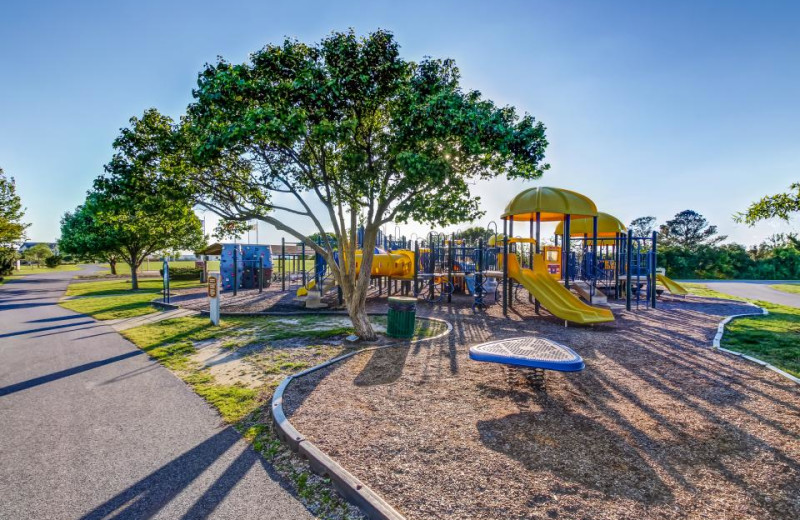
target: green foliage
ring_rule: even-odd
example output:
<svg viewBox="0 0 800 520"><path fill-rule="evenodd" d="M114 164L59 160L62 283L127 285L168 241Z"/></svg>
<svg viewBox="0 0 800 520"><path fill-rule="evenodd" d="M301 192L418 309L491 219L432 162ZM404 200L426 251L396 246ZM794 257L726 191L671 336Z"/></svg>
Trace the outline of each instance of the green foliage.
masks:
<svg viewBox="0 0 800 520"><path fill-rule="evenodd" d="M252 225L248 222L224 219L221 219L218 223L214 230L213 235L218 241L223 241L237 238L251 229L252 229Z"/></svg>
<svg viewBox="0 0 800 520"><path fill-rule="evenodd" d="M114 141L115 155L105 168L106 174L96 179L94 186L85 203L72 214L67 214L62 221L62 242L69 253L112 260L110 254L117 255L131 267L133 289L139 285L136 271L145 257L157 251L190 249L197 250L205 246L201 220L194 214L191 197L181 184L171 182L161 175L161 158L168 152L165 148L171 140L172 120L153 109L146 111L141 118L131 118L131 127L122 129L120 136Z"/></svg>
<svg viewBox="0 0 800 520"><path fill-rule="evenodd" d="M13 248L7 247L0 247L0 277L10 275L15 268L17 258L18 258L17 252Z"/></svg>
<svg viewBox="0 0 800 520"><path fill-rule="evenodd" d="M54 254L48 245L43 243L39 243L27 249L23 253L23 258L30 263L36 263L38 267L39 265L48 258L53 256Z"/></svg>
<svg viewBox="0 0 800 520"><path fill-rule="evenodd" d="M24 239L26 230L29 224L23 223L24 212L19 195L16 192L16 186L13 178L6 177L2 168L0 168L0 247L11 247Z"/></svg>
<svg viewBox="0 0 800 520"><path fill-rule="evenodd" d="M83 205L77 207L75 211L65 213L61 220L61 235L58 241L60 251L65 254L73 255L87 262L102 261L115 265L121 254L121 250L118 238L111 229L104 227L101 217L102 208L98 193L89 193Z"/></svg>
<svg viewBox="0 0 800 520"><path fill-rule="evenodd" d="M710 225L702 215L692 210L685 210L675 215L673 219L667 221L665 225L661 226L659 238L664 245L692 249L705 245L712 246L724 241L727 237L718 235L716 226Z"/></svg>
<svg viewBox="0 0 800 520"><path fill-rule="evenodd" d="M725 244L721 246L703 245L692 249L673 246L660 247L658 253L658 265L665 268L669 276L677 278L697 278L720 279L726 278L791 280L800 278L800 251L789 241L784 239L780 241L767 241L749 250L739 244Z"/></svg>
<svg viewBox="0 0 800 520"><path fill-rule="evenodd" d="M779 218L788 222L793 213L800 212L800 183L794 183L789 186L791 191L774 195L764 197L751 205L745 213L739 213L734 216L734 220L738 222L744 222L751 226L760 221L775 218Z"/></svg>
<svg viewBox="0 0 800 520"><path fill-rule="evenodd" d="M54 268L58 266L62 263L62 257L59 255L55 255L48 257L45 259L45 263L46 267L50 268Z"/></svg>
<svg viewBox="0 0 800 520"><path fill-rule="evenodd" d="M489 238L494 236L494 232L480 226L473 226L465 229L456 231L455 234L455 238L465 240L471 244L477 244L480 239L484 240L484 244L488 242Z"/></svg>
<svg viewBox="0 0 800 520"><path fill-rule="evenodd" d="M171 146L185 149L173 157L171 171L178 184L196 188L198 201L227 220L245 221L257 218L304 241L326 257L343 294L360 336L373 337L363 310L377 231L387 222L413 220L440 226L480 218L479 197L470 192L471 181L499 177L534 180L544 173L545 127L529 115L519 116L513 107L499 107L476 91L462 90L459 71L452 60L426 58L418 63L403 60L392 34L380 30L360 39L352 32L334 33L314 46L288 39L281 45L268 45L252 55L247 63L237 65L221 60L203 69L188 113ZM287 214L307 217L322 237L326 237L323 221L330 221L336 240L317 245L282 216ZM364 251L360 272L354 270L356 227L364 225ZM315 215L310 204L316 198L323 205L324 215ZM333 262L334 246L346 260L341 268Z"/></svg>

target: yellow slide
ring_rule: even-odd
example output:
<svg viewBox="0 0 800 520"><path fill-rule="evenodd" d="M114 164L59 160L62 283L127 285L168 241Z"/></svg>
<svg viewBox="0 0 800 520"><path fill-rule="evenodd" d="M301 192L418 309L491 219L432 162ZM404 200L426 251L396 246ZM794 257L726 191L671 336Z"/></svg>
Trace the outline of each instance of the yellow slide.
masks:
<svg viewBox="0 0 800 520"><path fill-rule="evenodd" d="M661 283L669 292L675 295L685 295L689 293L683 286L671 279L662 274L657 274L657 281Z"/></svg>
<svg viewBox="0 0 800 520"><path fill-rule="evenodd" d="M544 257L540 254L534 257L534 270L520 268L516 255L509 255L508 262L508 272L509 276L520 283L549 311L558 318L581 324L589 324L613 321L614 317L610 310L591 306L583 302L557 281L547 272L544 261Z"/></svg>

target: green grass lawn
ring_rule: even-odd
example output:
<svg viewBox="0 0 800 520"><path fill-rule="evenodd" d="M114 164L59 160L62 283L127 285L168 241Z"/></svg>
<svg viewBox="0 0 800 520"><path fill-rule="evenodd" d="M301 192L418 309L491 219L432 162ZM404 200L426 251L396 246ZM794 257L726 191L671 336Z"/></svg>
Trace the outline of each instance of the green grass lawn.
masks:
<svg viewBox="0 0 800 520"><path fill-rule="evenodd" d="M70 271L76 271L82 269L77 264L64 264L51 268L46 266L38 267L34 265L30 266L26 265L20 265L21 269L18 271L14 270L14 275L19 275L21 276L33 274L39 274L59 272Z"/></svg>
<svg viewBox="0 0 800 520"><path fill-rule="evenodd" d="M800 378L800 309L761 301L752 302L768 310L769 314L765 316L744 317L733 320L726 326L726 331L722 343L722 347L753 356L777 367L795 376Z"/></svg>
<svg viewBox="0 0 800 520"><path fill-rule="evenodd" d="M789 293L796 294L800 294L800 284L778 284L774 285L770 285L770 288L784 292Z"/></svg>
<svg viewBox="0 0 800 520"><path fill-rule="evenodd" d="M155 312L156 308L149 303L160 294L162 289L162 281L158 279L144 279L139 282L140 287L138 291L130 291L130 280L116 279L112 280L87 282L73 282L67 289L66 296L75 296L79 298L63 300L59 304L66 308L83 314L87 314L99 320L105 320L135 317ZM199 282L191 281L174 281L170 284L172 289L190 288L200 286Z"/></svg>
<svg viewBox="0 0 800 520"><path fill-rule="evenodd" d="M728 323L721 344L723 348L752 356L771 364L795 376L800 378L800 309L759 301L749 300L750 302L767 309L770 313L765 316L758 316L737 318ZM683 284L694 295L744 301L748 300L724 294L697 283Z"/></svg>

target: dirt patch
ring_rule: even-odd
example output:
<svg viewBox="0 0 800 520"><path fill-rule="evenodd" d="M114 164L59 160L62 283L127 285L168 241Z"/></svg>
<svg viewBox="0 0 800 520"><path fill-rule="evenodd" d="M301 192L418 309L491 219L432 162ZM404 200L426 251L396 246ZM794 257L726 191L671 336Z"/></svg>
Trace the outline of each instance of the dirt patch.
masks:
<svg viewBox="0 0 800 520"><path fill-rule="evenodd" d="M223 341L212 341L195 344L195 353L191 356L192 360L198 363L209 371L217 383L224 385L233 385L238 384L253 388L258 388L264 384L256 367L248 358L247 352L242 349L236 350L225 347Z"/></svg>
<svg viewBox="0 0 800 520"><path fill-rule="evenodd" d="M751 307L724 301L690 297L684 300L666 299L657 310L618 311L615 323L590 327L569 327L549 316L535 317L531 304L517 301L509 318L501 318L499 305L474 315L466 302L420 307L419 313L445 318L455 326L452 335L430 343L367 352L290 385L285 408L296 428L411 519L452 518L800 518L800 393L796 385L758 366L708 349L721 316L752 311ZM586 370L573 374L547 373L547 393L533 391L520 370L468 360L468 347L480 342L527 334L541 335L570 346L585 358Z"/></svg>

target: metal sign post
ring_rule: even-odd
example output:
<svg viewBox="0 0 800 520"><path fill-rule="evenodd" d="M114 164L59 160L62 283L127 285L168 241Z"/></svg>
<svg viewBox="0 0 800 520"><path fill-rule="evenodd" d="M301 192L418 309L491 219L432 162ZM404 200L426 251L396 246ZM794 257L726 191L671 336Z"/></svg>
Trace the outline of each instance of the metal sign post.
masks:
<svg viewBox="0 0 800 520"><path fill-rule="evenodd" d="M169 261L165 258L163 262L163 268L162 266L163 274L163 289L162 302L169 304L170 302L170 286L169 265Z"/></svg>
<svg viewBox="0 0 800 520"><path fill-rule="evenodd" d="M207 284L207 291L209 299L209 305L210 319L213 325L218 326L220 319L220 297L221 287L220 280L221 280L219 272L214 272L209 273Z"/></svg>

